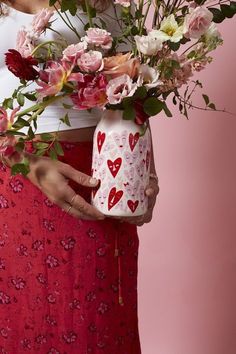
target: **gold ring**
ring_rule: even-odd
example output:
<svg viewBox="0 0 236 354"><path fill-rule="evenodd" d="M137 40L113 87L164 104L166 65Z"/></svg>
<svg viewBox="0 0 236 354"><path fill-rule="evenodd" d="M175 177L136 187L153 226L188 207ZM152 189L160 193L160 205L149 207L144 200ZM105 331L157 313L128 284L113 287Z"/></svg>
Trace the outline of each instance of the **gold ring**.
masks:
<svg viewBox="0 0 236 354"><path fill-rule="evenodd" d="M69 205L68 210L67 208L66 212L69 213L73 206L71 205Z"/></svg>
<svg viewBox="0 0 236 354"><path fill-rule="evenodd" d="M72 198L70 204L73 205L74 199L75 201L75 197L78 195L76 193Z"/></svg>

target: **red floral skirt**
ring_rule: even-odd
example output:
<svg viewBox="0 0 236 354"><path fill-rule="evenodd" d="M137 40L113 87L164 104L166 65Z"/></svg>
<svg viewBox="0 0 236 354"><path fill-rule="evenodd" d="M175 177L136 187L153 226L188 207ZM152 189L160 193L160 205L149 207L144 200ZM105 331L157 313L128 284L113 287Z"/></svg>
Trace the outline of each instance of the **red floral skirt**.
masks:
<svg viewBox="0 0 236 354"><path fill-rule="evenodd" d="M109 218L101 221L85 221L74 218L49 201L47 197L27 179L22 176L11 176L10 169L0 164L0 353L9 354L35 353L48 354L91 354L95 353L116 354L141 354L138 327L137 304L137 267L139 242L136 226ZM82 171L91 174L92 142L67 143L62 141L65 155L59 159ZM79 186L72 182L73 188L90 202L90 192L88 188ZM29 142L28 151L32 150ZM122 295L123 304L119 301Z"/></svg>

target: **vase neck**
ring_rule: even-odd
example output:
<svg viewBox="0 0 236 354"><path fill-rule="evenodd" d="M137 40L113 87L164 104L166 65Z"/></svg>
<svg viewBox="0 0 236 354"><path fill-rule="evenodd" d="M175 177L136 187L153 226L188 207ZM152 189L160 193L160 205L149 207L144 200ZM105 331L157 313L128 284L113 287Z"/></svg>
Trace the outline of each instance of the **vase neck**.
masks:
<svg viewBox="0 0 236 354"><path fill-rule="evenodd" d="M106 109L105 111L104 109L103 115L103 119L110 119L108 120L115 122L113 121L118 121L123 120L123 111L121 110L112 110Z"/></svg>

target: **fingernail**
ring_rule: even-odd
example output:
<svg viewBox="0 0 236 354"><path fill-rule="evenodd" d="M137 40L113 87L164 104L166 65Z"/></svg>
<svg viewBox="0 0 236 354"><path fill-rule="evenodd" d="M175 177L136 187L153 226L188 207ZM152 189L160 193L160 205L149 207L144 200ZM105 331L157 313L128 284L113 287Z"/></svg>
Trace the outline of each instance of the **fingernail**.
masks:
<svg viewBox="0 0 236 354"><path fill-rule="evenodd" d="M91 177L89 181L90 184L92 185L96 185L98 181L96 178Z"/></svg>
<svg viewBox="0 0 236 354"><path fill-rule="evenodd" d="M147 195L150 196L153 194L153 189L147 189L146 192Z"/></svg>

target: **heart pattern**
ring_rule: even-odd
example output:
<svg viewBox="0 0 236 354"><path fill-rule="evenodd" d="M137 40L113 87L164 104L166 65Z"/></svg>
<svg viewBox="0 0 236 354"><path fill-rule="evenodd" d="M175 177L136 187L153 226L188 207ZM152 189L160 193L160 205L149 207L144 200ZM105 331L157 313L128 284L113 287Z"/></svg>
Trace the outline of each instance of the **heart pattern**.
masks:
<svg viewBox="0 0 236 354"><path fill-rule="evenodd" d="M133 201L134 200L129 200L128 199L127 204L129 208L132 212L133 213L135 212L138 206L139 202L139 200Z"/></svg>
<svg viewBox="0 0 236 354"><path fill-rule="evenodd" d="M106 134L101 132L100 130L97 135L97 146L99 154L101 153L101 150L104 143L105 142Z"/></svg>
<svg viewBox="0 0 236 354"><path fill-rule="evenodd" d="M108 210L110 210L119 202L123 195L123 191L122 190L118 190L117 192L116 187L113 187L110 191L108 198Z"/></svg>
<svg viewBox="0 0 236 354"><path fill-rule="evenodd" d="M138 132L134 134L130 133L129 136L129 144L131 151L133 151L135 147L138 142L140 134L138 133L140 132Z"/></svg>
<svg viewBox="0 0 236 354"><path fill-rule="evenodd" d="M107 164L110 171L113 177L115 178L120 169L122 163L122 159L120 157L118 158L113 162L112 160L107 160Z"/></svg>
<svg viewBox="0 0 236 354"><path fill-rule="evenodd" d="M97 125L94 135L92 168L93 170L93 177L100 179L101 182L99 190L92 189L91 197L92 206L93 205L106 215L123 216L131 216L142 215L147 211L148 205L148 198L144 192L147 186L149 180L149 176L151 153L151 135L148 128L143 136L139 126L130 120L115 119L109 122L103 121L103 117Z"/></svg>

